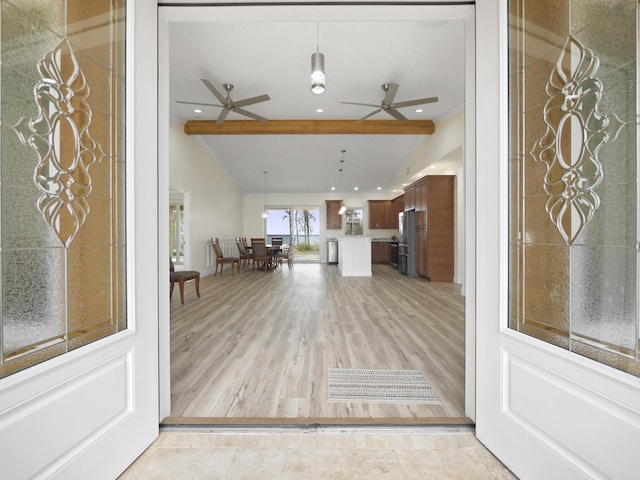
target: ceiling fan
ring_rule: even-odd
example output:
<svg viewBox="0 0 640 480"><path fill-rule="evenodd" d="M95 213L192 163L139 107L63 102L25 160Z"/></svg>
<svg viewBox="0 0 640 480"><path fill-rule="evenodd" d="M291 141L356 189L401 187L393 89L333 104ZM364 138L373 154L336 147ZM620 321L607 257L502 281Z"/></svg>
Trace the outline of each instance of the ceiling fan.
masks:
<svg viewBox="0 0 640 480"><path fill-rule="evenodd" d="M373 107L377 107L377 109L365 116L359 119L356 123L360 122L376 114L381 111L384 111L401 122L405 123L408 119L397 110L399 108L437 102L439 97L432 97L394 103L394 98L400 85L392 83L386 83L381 85L381 87L385 93L385 95L380 105L351 102L341 102L339 103Z"/></svg>
<svg viewBox="0 0 640 480"><path fill-rule="evenodd" d="M241 108L246 106L270 100L269 95L262 95L241 100L235 102L231 99L230 94L234 87L233 84L226 83L222 85L226 93L226 97L207 79L200 79L204 84L213 94L221 104L212 104L199 102L179 101L175 103L221 107L222 109L217 119L216 123L223 123L230 112L233 112L252 118L261 122L267 122L268 119Z"/></svg>

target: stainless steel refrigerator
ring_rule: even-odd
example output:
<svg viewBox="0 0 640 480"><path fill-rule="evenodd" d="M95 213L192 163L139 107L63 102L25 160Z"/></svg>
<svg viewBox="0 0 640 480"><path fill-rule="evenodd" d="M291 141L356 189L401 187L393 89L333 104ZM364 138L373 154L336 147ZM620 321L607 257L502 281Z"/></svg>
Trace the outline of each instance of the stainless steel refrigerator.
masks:
<svg viewBox="0 0 640 480"><path fill-rule="evenodd" d="M407 210L399 214L399 230L400 234L398 246L398 267L401 273L410 276L417 276L416 269L416 237L415 210Z"/></svg>

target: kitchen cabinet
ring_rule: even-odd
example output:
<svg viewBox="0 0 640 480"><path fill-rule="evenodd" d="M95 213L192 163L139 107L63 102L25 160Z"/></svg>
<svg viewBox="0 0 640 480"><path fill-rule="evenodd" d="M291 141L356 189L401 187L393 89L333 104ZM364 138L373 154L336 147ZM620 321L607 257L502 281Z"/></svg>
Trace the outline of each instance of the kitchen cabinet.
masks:
<svg viewBox="0 0 640 480"><path fill-rule="evenodd" d="M371 241L371 264L389 264L391 261L391 242L379 241Z"/></svg>
<svg viewBox="0 0 640 480"><path fill-rule="evenodd" d="M339 238L338 257L338 266L341 276L372 276L371 265L370 247L371 241L370 237L360 236L349 237L349 236Z"/></svg>
<svg viewBox="0 0 640 480"><path fill-rule="evenodd" d="M427 257L428 247L427 240L428 240L426 228L416 228L416 273L421 276L428 277L428 261L427 263L428 255Z"/></svg>
<svg viewBox="0 0 640 480"><path fill-rule="evenodd" d="M400 195L402 196L397 197L392 200L392 208L394 219L394 228L398 229L398 214L404 211L404 195Z"/></svg>
<svg viewBox="0 0 640 480"><path fill-rule="evenodd" d="M392 200L368 200L369 220L369 229L397 229L397 217L394 224L393 218L392 205Z"/></svg>
<svg viewBox="0 0 640 480"><path fill-rule="evenodd" d="M404 196L404 210L408 210L415 209L416 205L415 200L416 194L415 187L414 189L412 185L404 189L405 193Z"/></svg>
<svg viewBox="0 0 640 480"><path fill-rule="evenodd" d="M423 180L419 181L414 184L415 194L416 225L416 228L426 228L427 224L427 216L428 190L428 179L424 178Z"/></svg>
<svg viewBox="0 0 640 480"><path fill-rule="evenodd" d="M342 204L342 200L325 200L326 208L326 230L342 230L342 216L338 214L338 212Z"/></svg>
<svg viewBox="0 0 640 480"><path fill-rule="evenodd" d="M454 271L454 187L455 175L436 175L424 177L405 189L405 200L411 193L416 211L416 272L421 276L433 281L452 282Z"/></svg>

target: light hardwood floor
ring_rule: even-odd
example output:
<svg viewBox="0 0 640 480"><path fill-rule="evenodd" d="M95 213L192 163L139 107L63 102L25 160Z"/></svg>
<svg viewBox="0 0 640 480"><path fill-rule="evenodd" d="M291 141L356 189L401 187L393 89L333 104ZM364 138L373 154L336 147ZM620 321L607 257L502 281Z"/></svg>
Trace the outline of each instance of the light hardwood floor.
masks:
<svg viewBox="0 0 640 480"><path fill-rule="evenodd" d="M420 419L462 419L464 415L464 300L456 284L431 282L417 278L408 278L389 266L373 265L373 277L340 277L337 265L315 264L295 264L293 268L269 272L245 270L234 276L226 268L223 275L203 277L200 286L201 298L197 298L192 285L186 285L184 306L175 292L171 304L171 357L172 413L165 423L186 423L194 418L245 419L257 423L257 419L339 419L349 422L369 419L416 422ZM327 370L334 367L372 369L412 369L423 371L442 404L403 404L331 402L327 399Z"/></svg>

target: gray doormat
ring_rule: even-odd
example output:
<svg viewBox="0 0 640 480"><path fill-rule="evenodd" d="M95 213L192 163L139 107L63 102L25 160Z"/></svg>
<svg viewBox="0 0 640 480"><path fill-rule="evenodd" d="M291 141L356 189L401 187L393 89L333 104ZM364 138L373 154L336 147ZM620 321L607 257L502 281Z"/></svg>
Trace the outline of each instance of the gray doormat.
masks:
<svg viewBox="0 0 640 480"><path fill-rule="evenodd" d="M357 369L329 368L328 379L328 401L337 401L380 402L389 403L441 403L431 388L423 373L417 370L379 370Z"/></svg>

